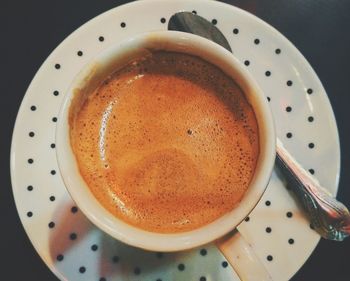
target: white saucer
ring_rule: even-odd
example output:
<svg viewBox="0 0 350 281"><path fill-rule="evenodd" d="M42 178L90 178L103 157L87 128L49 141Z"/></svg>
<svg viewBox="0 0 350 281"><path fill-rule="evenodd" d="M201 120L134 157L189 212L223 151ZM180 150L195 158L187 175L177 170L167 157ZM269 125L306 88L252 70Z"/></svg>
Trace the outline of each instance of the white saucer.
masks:
<svg viewBox="0 0 350 281"><path fill-rule="evenodd" d="M24 98L16 120L11 153L11 174L16 205L24 227L34 246L47 265L62 280L194 280L234 280L232 269L226 265L224 258L214 245L181 253L161 255L132 248L114 240L96 228L78 211L73 208L74 204L68 194L59 175L54 147L56 119L63 96L73 78L85 63L95 55L112 44L133 34L145 31L166 29L169 17L180 10L195 11L200 15L217 23L217 27L225 34L236 56L245 63L269 98L276 123L277 134L287 148L305 168L312 169L320 182L334 194L337 190L340 166L339 140L334 116L327 96L317 76L298 50L285 38L270 26L254 16L232 6L212 1L182 0L178 1L150 0L131 3L111 10L95 18L81 27L60 44L44 63L34 78ZM249 217L249 221L243 223L238 227L252 245L274 279L279 281L288 280L304 263L319 241L319 237L312 229L276 171L261 201Z"/></svg>

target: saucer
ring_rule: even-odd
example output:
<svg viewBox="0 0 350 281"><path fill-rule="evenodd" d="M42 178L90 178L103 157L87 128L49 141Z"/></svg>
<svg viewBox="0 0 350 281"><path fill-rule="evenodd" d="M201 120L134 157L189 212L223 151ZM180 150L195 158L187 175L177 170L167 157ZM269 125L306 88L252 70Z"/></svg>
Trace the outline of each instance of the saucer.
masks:
<svg viewBox="0 0 350 281"><path fill-rule="evenodd" d="M331 192L336 195L340 166L340 155L338 134L332 109L324 89L316 74L300 52L282 35L269 25L247 12L223 3L213 1L181 0L177 1L150 0L134 2L115 8L93 19L74 32L57 47L40 68L30 85L23 100L17 118L13 136L11 154L11 173L14 195L20 218L33 245L48 267L62 280L160 280L164 281L181 280L237 280L233 271L213 243L193 250L176 253L153 253L131 247L113 239L90 223L74 204L65 188L58 169L55 150L55 131L58 112L65 93L74 77L85 64L97 54L117 42L141 32L167 29L167 22L171 15L181 10L192 11L212 21L226 36L235 55L253 75L267 96L274 116L278 136L291 154ZM238 228L252 247L275 281L288 280L301 267L317 245L320 236L312 230L292 194L286 189L282 176L275 170L263 198L246 220Z"/></svg>

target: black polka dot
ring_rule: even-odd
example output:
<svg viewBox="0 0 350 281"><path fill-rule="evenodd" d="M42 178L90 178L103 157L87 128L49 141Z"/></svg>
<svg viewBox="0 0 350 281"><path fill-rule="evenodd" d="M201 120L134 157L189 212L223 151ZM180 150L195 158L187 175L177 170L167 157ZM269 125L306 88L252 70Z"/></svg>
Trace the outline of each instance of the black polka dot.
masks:
<svg viewBox="0 0 350 281"><path fill-rule="evenodd" d="M33 189L33 187L34 186L31 185L27 186L27 190L30 191L34 190Z"/></svg>
<svg viewBox="0 0 350 281"><path fill-rule="evenodd" d="M49 228L54 228L55 227L55 223L54 222L50 222L48 225Z"/></svg>
<svg viewBox="0 0 350 281"><path fill-rule="evenodd" d="M32 217L33 215L34 214L30 211L28 212L27 213L27 217Z"/></svg>
<svg viewBox="0 0 350 281"><path fill-rule="evenodd" d="M221 264L223 268L224 268L228 267L228 263L225 261L224 260Z"/></svg>
<svg viewBox="0 0 350 281"><path fill-rule="evenodd" d="M51 202L55 201L55 196L50 196L49 200L50 198L50 201L53 201Z"/></svg>
<svg viewBox="0 0 350 281"><path fill-rule="evenodd" d="M75 206L74 205L71 209L72 214L73 213L76 213L78 210L79 209Z"/></svg>
<svg viewBox="0 0 350 281"><path fill-rule="evenodd" d="M51 148L55 148L55 144L53 142L50 146Z"/></svg>
<svg viewBox="0 0 350 281"><path fill-rule="evenodd" d="M121 22L120 26L123 28L125 28L126 27L126 23L125 22Z"/></svg>
<svg viewBox="0 0 350 281"><path fill-rule="evenodd" d="M315 144L313 143L309 143L308 146L311 150L312 149L315 147Z"/></svg>
<svg viewBox="0 0 350 281"><path fill-rule="evenodd" d="M206 277L202 276L201 276L199 280L202 281L206 281Z"/></svg>
<svg viewBox="0 0 350 281"><path fill-rule="evenodd" d="M207 255L207 250L205 249L201 249L200 251L200 255L204 256Z"/></svg>
<svg viewBox="0 0 350 281"><path fill-rule="evenodd" d="M271 100L271 98L269 97L267 97L268 102L272 101Z"/></svg>
<svg viewBox="0 0 350 281"><path fill-rule="evenodd" d="M112 259L113 263L118 263L119 261L119 257L117 256L113 256Z"/></svg>
<svg viewBox="0 0 350 281"><path fill-rule="evenodd" d="M98 246L95 244L91 246L91 250L93 251L97 251L98 250Z"/></svg>
<svg viewBox="0 0 350 281"><path fill-rule="evenodd" d="M234 27L233 32L234 34L238 34L239 33L239 29L235 28Z"/></svg>
<svg viewBox="0 0 350 281"><path fill-rule="evenodd" d="M55 175L56 173L56 171L54 170L52 170L50 171L51 175Z"/></svg>
<svg viewBox="0 0 350 281"><path fill-rule="evenodd" d="M281 51L278 47L275 51L276 54L280 54L281 52Z"/></svg>
<svg viewBox="0 0 350 281"><path fill-rule="evenodd" d="M292 245L292 243L293 245L295 241L294 240L294 239L290 238L288 241L288 243Z"/></svg>
<svg viewBox="0 0 350 281"><path fill-rule="evenodd" d="M197 14L197 11L195 10L192 11L193 14Z"/></svg>
<svg viewBox="0 0 350 281"><path fill-rule="evenodd" d="M138 267L135 267L134 270L134 274L136 275L140 275L141 271L142 270Z"/></svg>
<svg viewBox="0 0 350 281"><path fill-rule="evenodd" d="M78 51L77 54L79 56L83 56L83 52L82 51Z"/></svg>
<svg viewBox="0 0 350 281"><path fill-rule="evenodd" d="M184 271L185 269L185 265L183 264L179 264L178 267L179 272L180 271Z"/></svg>
<svg viewBox="0 0 350 281"><path fill-rule="evenodd" d="M36 106L33 105L29 108L33 111L35 111L37 109Z"/></svg>
<svg viewBox="0 0 350 281"><path fill-rule="evenodd" d="M159 278L157 279L155 280L157 281L161 281L163 280Z"/></svg>
<svg viewBox="0 0 350 281"><path fill-rule="evenodd" d="M97 39L101 42L103 42L105 40L103 36L101 36Z"/></svg>
<svg viewBox="0 0 350 281"><path fill-rule="evenodd" d="M53 117L52 120L53 122L57 122L57 117Z"/></svg>
<svg viewBox="0 0 350 281"><path fill-rule="evenodd" d="M80 274L81 273L85 273L86 272L86 268L83 266L82 265L79 269Z"/></svg>
<svg viewBox="0 0 350 281"><path fill-rule="evenodd" d="M260 42L260 40L259 39L255 39L254 42L257 46Z"/></svg>
<svg viewBox="0 0 350 281"><path fill-rule="evenodd" d="M286 215L288 218L292 218L293 214L292 212L287 212Z"/></svg>
<svg viewBox="0 0 350 281"><path fill-rule="evenodd" d="M156 253L157 258L159 258L159 259L163 257L163 253L159 252Z"/></svg>
<svg viewBox="0 0 350 281"><path fill-rule="evenodd" d="M271 233L272 229L270 227L266 227L265 231L268 233Z"/></svg>
<svg viewBox="0 0 350 281"><path fill-rule="evenodd" d="M56 96L60 95L59 94L59 91L55 90L54 92L53 90L53 95Z"/></svg>
<svg viewBox="0 0 350 281"><path fill-rule="evenodd" d="M313 93L313 91L310 87L308 90L307 88L307 92L309 95Z"/></svg>
<svg viewBox="0 0 350 281"><path fill-rule="evenodd" d="M286 135L287 138L292 138L292 133L290 132L289 131Z"/></svg>
<svg viewBox="0 0 350 281"><path fill-rule="evenodd" d="M314 117L313 116L309 116L308 119L309 122L313 122L314 121Z"/></svg>
<svg viewBox="0 0 350 281"><path fill-rule="evenodd" d="M65 258L64 257L62 254L58 254L60 255L57 255L56 259L59 261L61 261Z"/></svg>
<svg viewBox="0 0 350 281"><path fill-rule="evenodd" d="M59 64L55 64L55 68L58 69L62 68L61 67L61 65Z"/></svg>
<svg viewBox="0 0 350 281"><path fill-rule="evenodd" d="M313 174L311 175L315 174L315 173L314 169L310 168L312 169L309 169L310 174Z"/></svg>
<svg viewBox="0 0 350 281"><path fill-rule="evenodd" d="M247 67L248 66L250 65L250 61L249 60L245 60L244 63Z"/></svg>
<svg viewBox="0 0 350 281"><path fill-rule="evenodd" d="M292 107L288 106L287 105L286 110L287 112L291 112L292 111Z"/></svg>
<svg viewBox="0 0 350 281"><path fill-rule="evenodd" d="M270 206L271 204L272 203L268 200L264 202L266 203L265 204L266 206Z"/></svg>
<svg viewBox="0 0 350 281"><path fill-rule="evenodd" d="M29 164L33 164L34 162L34 160L30 158L30 159L27 160Z"/></svg>
<svg viewBox="0 0 350 281"><path fill-rule="evenodd" d="M69 236L70 240L76 240L77 238L77 234L75 233L71 233Z"/></svg>
<svg viewBox="0 0 350 281"><path fill-rule="evenodd" d="M293 82L290 80L289 80L286 82L287 86L292 86Z"/></svg>
<svg viewBox="0 0 350 281"><path fill-rule="evenodd" d="M266 71L265 74L265 76L269 77L270 75L271 77L271 72L270 71Z"/></svg>
<svg viewBox="0 0 350 281"><path fill-rule="evenodd" d="M166 21L166 19L164 17L160 19L160 22L164 24Z"/></svg>
<svg viewBox="0 0 350 281"><path fill-rule="evenodd" d="M33 132L29 132L29 136L32 137L36 136L35 135L35 133Z"/></svg>
<svg viewBox="0 0 350 281"><path fill-rule="evenodd" d="M216 25L217 24L217 20L215 19L213 19L212 22L213 25Z"/></svg>
<svg viewBox="0 0 350 281"><path fill-rule="evenodd" d="M273 256L272 255L268 255L267 258L268 261L272 261L273 260Z"/></svg>
<svg viewBox="0 0 350 281"><path fill-rule="evenodd" d="M245 222L247 222L251 219L250 218L248 215L245 219Z"/></svg>
<svg viewBox="0 0 350 281"><path fill-rule="evenodd" d="M101 281L107 281L106 278L102 277L98 280Z"/></svg>

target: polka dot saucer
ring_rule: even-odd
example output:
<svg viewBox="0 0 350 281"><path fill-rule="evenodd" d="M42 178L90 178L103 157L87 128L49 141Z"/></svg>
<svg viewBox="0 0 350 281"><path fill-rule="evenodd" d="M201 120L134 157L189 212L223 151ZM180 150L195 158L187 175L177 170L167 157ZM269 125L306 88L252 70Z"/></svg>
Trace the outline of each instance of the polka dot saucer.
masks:
<svg viewBox="0 0 350 281"><path fill-rule="evenodd" d="M214 1L181 0L175 1L150 0L135 2L115 8L95 18L82 26L59 45L41 67L31 83L21 105L14 130L11 154L11 172L14 196L21 221L36 250L50 269L62 280L118 281L123 280L169 281L178 280L200 281L211 280L237 280L233 271L214 244L184 252L174 253L153 253L130 247L113 239L90 223L74 204L65 188L58 170L55 149L55 128L60 105L64 95L73 78L92 57L114 43L137 33L153 30L166 30L169 17L180 10L192 11L212 21L226 36L236 56L255 77L267 96L275 119L277 134L287 148L303 166L334 194L337 190L340 164L339 140L333 112L323 86L309 64L294 46L276 30L256 17L235 7ZM275 169L267 190L259 204L238 228L255 250L257 255L275 280L288 280L304 263L319 241L319 236L310 227L293 196L286 187L279 171Z"/></svg>

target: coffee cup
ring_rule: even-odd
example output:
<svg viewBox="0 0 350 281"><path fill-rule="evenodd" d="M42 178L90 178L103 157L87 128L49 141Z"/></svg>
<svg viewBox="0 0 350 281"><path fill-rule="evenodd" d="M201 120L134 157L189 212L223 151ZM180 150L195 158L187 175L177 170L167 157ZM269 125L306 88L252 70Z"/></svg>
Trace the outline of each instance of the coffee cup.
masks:
<svg viewBox="0 0 350 281"><path fill-rule="evenodd" d="M66 188L81 211L99 228L113 237L127 244L148 250L164 252L184 250L196 247L218 239L231 231L245 219L258 203L266 188L273 168L275 157L275 133L273 119L267 102L266 97L252 76L242 64L229 52L215 43L195 35L173 31L159 31L146 33L137 35L122 42L118 42L92 59L73 80L64 98L59 115L56 133L56 148L59 169ZM198 57L217 67L238 84L252 108L256 118L259 140L259 152L253 174L246 191L234 208L209 223L188 231L169 233L162 233L146 230L130 224L114 215L104 207L89 188L81 173L71 142L70 130L72 122L72 110L85 100L92 91L114 72L137 58L145 56L156 51L175 52Z"/></svg>

